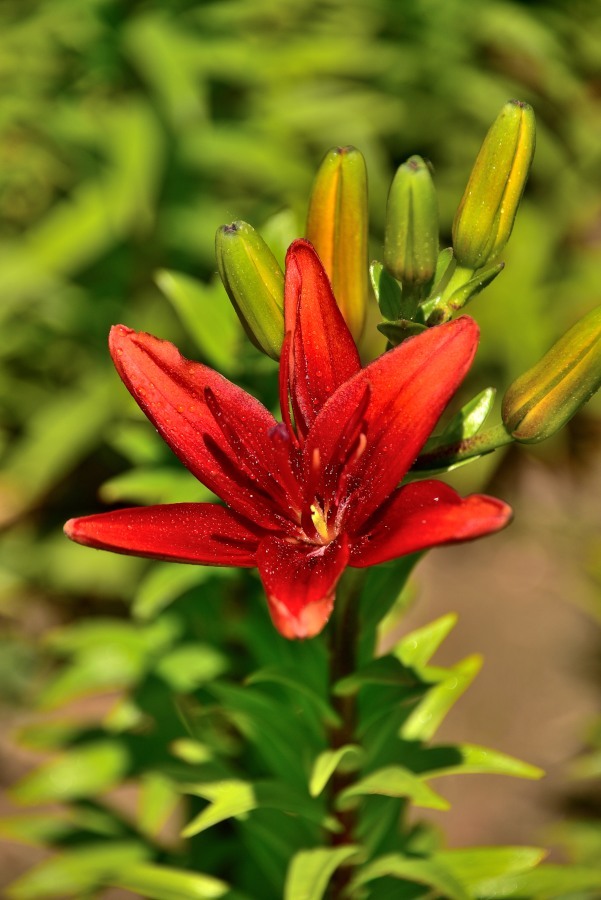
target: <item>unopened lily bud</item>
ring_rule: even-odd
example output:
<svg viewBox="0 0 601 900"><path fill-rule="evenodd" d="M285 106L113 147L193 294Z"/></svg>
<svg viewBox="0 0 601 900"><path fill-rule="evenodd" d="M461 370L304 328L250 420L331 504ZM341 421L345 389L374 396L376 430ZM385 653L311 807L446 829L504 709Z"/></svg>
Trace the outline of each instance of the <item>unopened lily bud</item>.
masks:
<svg viewBox="0 0 601 900"><path fill-rule="evenodd" d="M459 266L474 270L494 260L503 250L510 236L532 161L535 147L535 120L532 108L524 102L511 99L503 108L487 134L477 158L453 223L453 248Z"/></svg>
<svg viewBox="0 0 601 900"><path fill-rule="evenodd" d="M367 177L365 161L361 153L352 147L330 149L322 162L315 178L310 199L307 222L307 238L313 244L330 280L334 295L353 337L358 340L364 328L368 294L368 232Z"/></svg>
<svg viewBox="0 0 601 900"><path fill-rule="evenodd" d="M256 347L275 360L279 359L284 336L284 275L276 259L258 233L248 224L241 220L217 229L215 246L218 271L230 299L248 336Z"/></svg>
<svg viewBox="0 0 601 900"><path fill-rule="evenodd" d="M536 365L517 379L506 392L503 402L502 413L504 425L516 440L523 442L537 442L548 438L568 422L577 411L601 387L601 306L588 314L573 326L548 352Z"/></svg>
<svg viewBox="0 0 601 900"><path fill-rule="evenodd" d="M384 255L385 266L405 287L414 288L424 287L430 284L435 274L439 251L438 210L435 190L428 166L420 156L413 156L398 168L391 186L387 204Z"/></svg>

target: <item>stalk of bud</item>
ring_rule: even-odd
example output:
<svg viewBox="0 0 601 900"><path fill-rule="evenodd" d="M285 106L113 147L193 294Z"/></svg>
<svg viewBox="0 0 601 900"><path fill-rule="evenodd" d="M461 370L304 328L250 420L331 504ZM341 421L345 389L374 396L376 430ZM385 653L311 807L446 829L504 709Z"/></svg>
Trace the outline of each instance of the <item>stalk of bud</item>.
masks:
<svg viewBox="0 0 601 900"><path fill-rule="evenodd" d="M279 359L284 336L284 275L277 261L259 234L248 224L241 220L217 229L215 245L218 270L224 286L246 332L250 339L257 348L275 360Z"/></svg>
<svg viewBox="0 0 601 900"><path fill-rule="evenodd" d="M384 262L388 271L403 284L403 292L418 296L430 285L434 277L439 252L438 241L438 214L436 194L429 168L421 157L413 156L398 168L391 186L387 204L384 255Z"/></svg>
<svg viewBox="0 0 601 900"><path fill-rule="evenodd" d="M365 161L361 153L353 147L330 149L322 162L314 181L308 211L306 235L315 248L331 283L334 295L355 341L359 339L364 327L368 295L368 231L367 176Z"/></svg>
<svg viewBox="0 0 601 900"><path fill-rule="evenodd" d="M503 108L487 134L477 158L453 223L453 248L458 265L467 269L475 270L495 260L504 248L510 236L533 158L535 146L535 120L533 110L527 103L511 99Z"/></svg>
<svg viewBox="0 0 601 900"><path fill-rule="evenodd" d="M542 441L558 431L601 386L601 307L598 307L577 322L547 353L539 362L515 381L508 389L503 400L502 415L505 427L517 441L528 442Z"/></svg>

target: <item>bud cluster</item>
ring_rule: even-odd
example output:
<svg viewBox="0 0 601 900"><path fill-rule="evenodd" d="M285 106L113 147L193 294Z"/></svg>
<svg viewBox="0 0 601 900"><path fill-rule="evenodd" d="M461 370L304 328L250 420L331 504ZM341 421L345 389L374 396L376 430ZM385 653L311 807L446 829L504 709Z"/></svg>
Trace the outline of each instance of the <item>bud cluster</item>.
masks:
<svg viewBox="0 0 601 900"><path fill-rule="evenodd" d="M368 266L368 201L366 164L361 153L353 147L339 147L329 150L316 173L308 207L306 235L319 255L344 318L356 342L363 336L370 298L368 271L382 318L378 328L392 347L420 332L446 322L500 274L505 265L499 258L508 242L533 159L535 144L535 118L530 105L513 99L504 105L484 139L452 224L452 247L440 250L437 198L430 163L414 154L396 170L387 200L383 261ZM601 385L601 310L595 310L574 326L535 366L515 381L504 396L501 444L512 439L527 443L545 439L562 426ZM249 337L259 350L278 360L284 338L284 273L266 243L251 226L241 221L219 228L216 238L218 270L228 295Z"/></svg>

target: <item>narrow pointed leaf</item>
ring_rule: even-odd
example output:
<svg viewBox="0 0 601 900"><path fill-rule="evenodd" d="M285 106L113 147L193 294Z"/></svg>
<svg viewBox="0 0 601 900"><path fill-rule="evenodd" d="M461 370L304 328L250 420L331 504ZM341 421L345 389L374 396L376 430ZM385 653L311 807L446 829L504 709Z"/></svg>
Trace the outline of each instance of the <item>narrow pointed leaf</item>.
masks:
<svg viewBox="0 0 601 900"><path fill-rule="evenodd" d="M422 772L420 776L428 780L445 775L468 774L476 774L480 773L505 775L532 780L537 780L544 776L544 771L540 768L503 753L480 746L469 744L454 745L454 750L461 754L462 760L456 764L429 771Z"/></svg>
<svg viewBox="0 0 601 900"><path fill-rule="evenodd" d="M360 848L353 845L347 845L335 848L322 848L300 851L293 857L287 874L284 892L284 900L322 900L332 876L339 867L352 859L359 852Z"/></svg>
<svg viewBox="0 0 601 900"><path fill-rule="evenodd" d="M399 854L392 854L382 857L363 867L353 883L357 887L379 878L390 877L425 885L431 888L447 900L471 900L470 895L458 879L442 864L434 859L420 859L405 857Z"/></svg>
<svg viewBox="0 0 601 900"><path fill-rule="evenodd" d="M479 847L441 851L434 855L437 860L476 896L482 896L481 884L487 879L512 875L526 871L535 867L546 857L547 851L539 848L524 846L507 847Z"/></svg>
<svg viewBox="0 0 601 900"><path fill-rule="evenodd" d="M344 765L345 770L356 767L360 764L363 754L362 748L354 744L348 744L335 750L325 750L318 756L313 765L309 781L309 792L313 798L321 793L336 770Z"/></svg>
<svg viewBox="0 0 601 900"><path fill-rule="evenodd" d="M281 667L266 667L255 672L246 680L246 684L254 684L264 682L278 683L296 692L300 693L309 699L324 722L330 725L340 725L340 719L327 701L309 684L299 676L298 670Z"/></svg>
<svg viewBox="0 0 601 900"><path fill-rule="evenodd" d="M405 666L420 667L425 666L448 635L453 629L457 623L459 617L454 613L449 613L433 622L414 631L405 636L395 647L393 652Z"/></svg>
<svg viewBox="0 0 601 900"><path fill-rule="evenodd" d="M131 865L116 876L108 879L107 883L111 886L134 892L150 900L212 900L225 896L229 890L229 886L221 880L208 875L147 863Z"/></svg>
<svg viewBox="0 0 601 900"><path fill-rule="evenodd" d="M480 656L475 655L467 658L450 669L447 676L431 689L415 710L410 715L400 730L400 736L406 740L428 740L432 738L449 711L469 686L479 671L482 665L482 660Z"/></svg>
<svg viewBox="0 0 601 900"><path fill-rule="evenodd" d="M413 805L424 808L447 810L451 806L446 800L430 788L418 777L408 770L400 766L388 766L366 776L342 792L338 798L337 805L341 808L345 808L349 805L349 801L365 795L374 794L390 797L408 798Z"/></svg>
<svg viewBox="0 0 601 900"><path fill-rule="evenodd" d="M93 796L108 790L121 781L129 766L129 756L124 746L116 741L105 740L76 747L56 758L51 760L25 776L12 789L12 795L19 802L25 804L39 804L49 802L62 802L78 798Z"/></svg>

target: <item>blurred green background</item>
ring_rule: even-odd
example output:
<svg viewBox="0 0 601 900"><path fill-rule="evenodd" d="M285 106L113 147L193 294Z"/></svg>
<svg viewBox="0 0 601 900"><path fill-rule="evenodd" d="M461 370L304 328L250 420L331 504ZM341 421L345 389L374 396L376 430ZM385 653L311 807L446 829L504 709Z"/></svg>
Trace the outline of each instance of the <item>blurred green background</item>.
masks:
<svg viewBox="0 0 601 900"><path fill-rule="evenodd" d="M500 279L469 309L482 325L483 339L472 387L504 386L534 362L558 335L601 299L601 0L505 0L216 0L4 0L0 5L0 448L3 458L0 493L0 707L10 722L45 696L46 706L78 694L61 683L49 699L55 671L52 651L67 655L69 624L128 619L132 602L137 617L151 616L194 586L198 573L85 550L64 540L61 527L66 518L103 509L105 503L144 503L202 497L202 490L176 463L135 408L111 366L105 342L110 324L121 321L172 340L188 355L203 359L270 402L274 399L275 366L248 346L214 277L213 239L217 226L242 217L259 229L281 256L288 238L302 234L308 194L316 165L331 145L355 144L366 156L370 181L372 255L380 259L386 194L395 167L414 152L432 160L446 236L482 137L504 102L513 96L533 104L538 118L538 141L534 167ZM538 495L521 477L535 457L553 486L575 476L599 488L599 405L593 402L563 435L539 450L511 454L466 471L462 488L480 487L491 478L528 504ZM601 546L587 528L574 528L581 563L599 580ZM171 290L164 270L176 270L202 282L184 293ZM586 605L591 622L601 614L594 606L598 588L582 591L565 600ZM586 670L588 679L601 700L600 673ZM583 839L601 847L597 825ZM526 517L533 528L545 529L542 517ZM559 503L567 508L574 502L568 490ZM7 780L19 769L6 765Z"/></svg>

